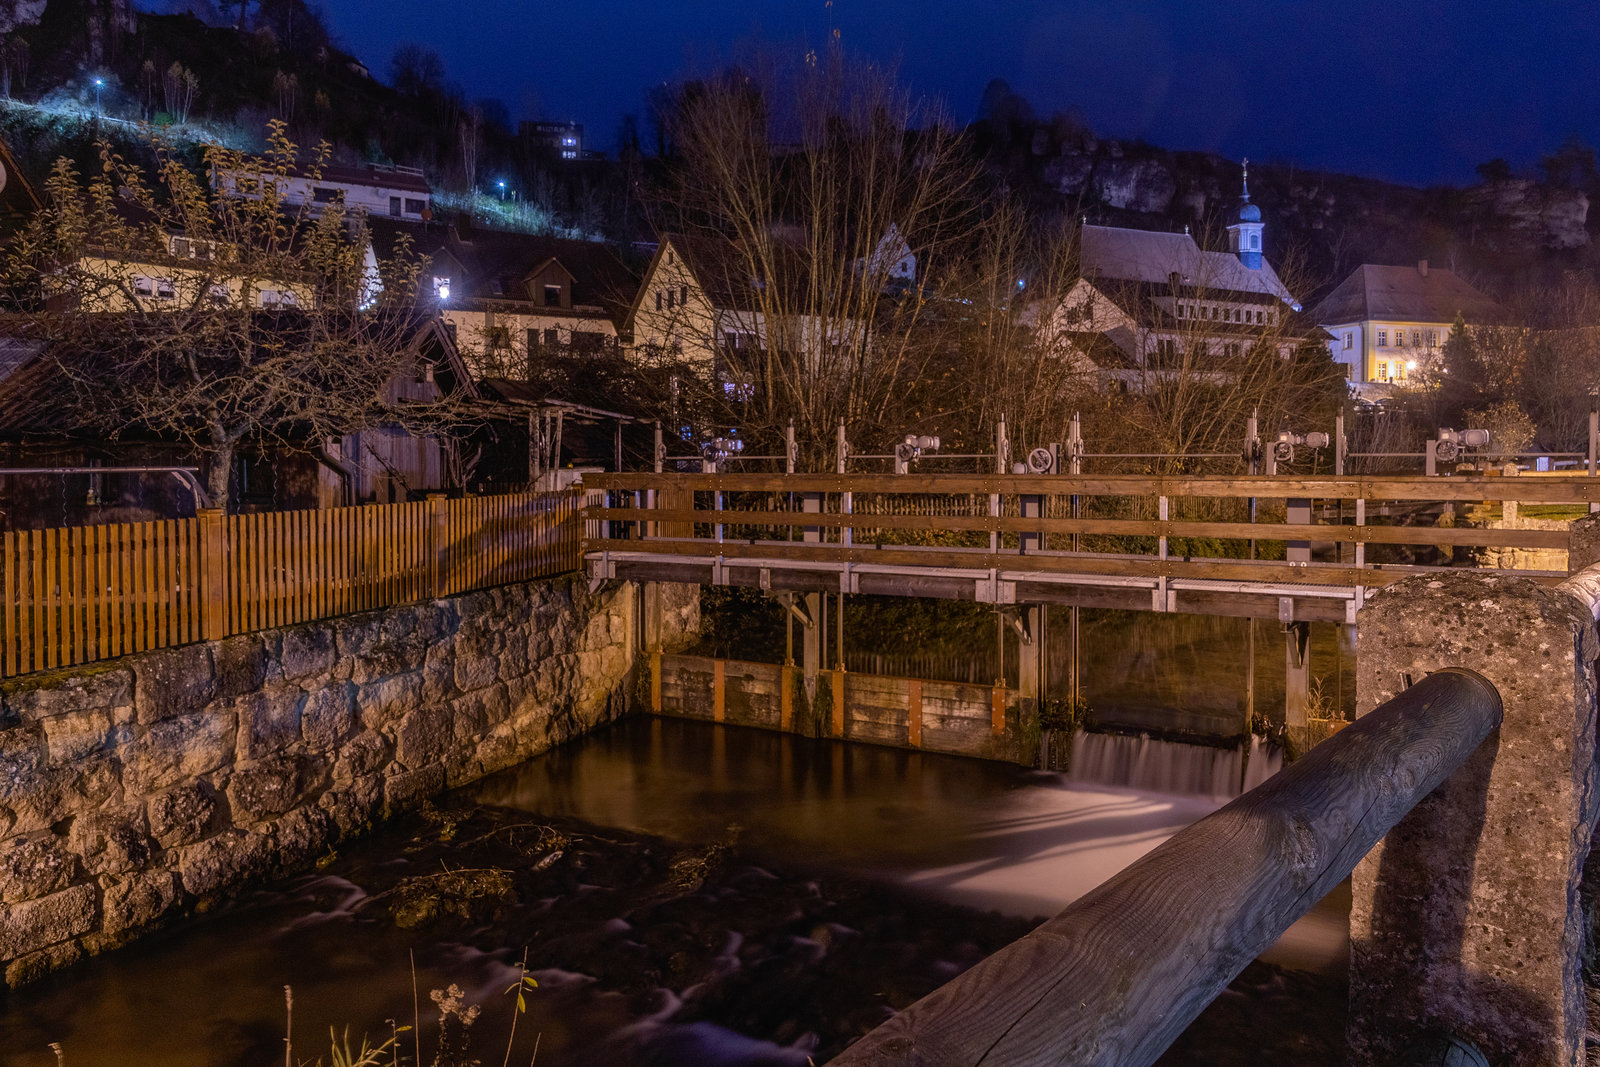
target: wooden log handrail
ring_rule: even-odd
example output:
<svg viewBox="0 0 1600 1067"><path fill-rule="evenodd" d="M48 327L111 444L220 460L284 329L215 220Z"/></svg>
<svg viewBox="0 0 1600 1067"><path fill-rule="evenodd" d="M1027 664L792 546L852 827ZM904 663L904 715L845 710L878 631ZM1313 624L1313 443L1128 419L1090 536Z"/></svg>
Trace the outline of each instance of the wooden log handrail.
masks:
<svg viewBox="0 0 1600 1067"><path fill-rule="evenodd" d="M622 473L586 474L584 485L588 489L807 493L960 494L1124 496L1285 499L1292 498L1449 502L1511 500L1529 503L1600 503L1600 477L1381 476L1315 477L1138 475L714 474Z"/></svg>
<svg viewBox="0 0 1600 1067"><path fill-rule="evenodd" d="M1501 699L1495 687L1475 672L1451 667L1429 676L1324 742L1271 779L1182 831L1035 930L908 1007L830 1061L834 1067L1073 1064L1077 1067L1143 1067L1153 1062L1238 973L1344 878L1398 821L1469 758L1502 721Z"/></svg>

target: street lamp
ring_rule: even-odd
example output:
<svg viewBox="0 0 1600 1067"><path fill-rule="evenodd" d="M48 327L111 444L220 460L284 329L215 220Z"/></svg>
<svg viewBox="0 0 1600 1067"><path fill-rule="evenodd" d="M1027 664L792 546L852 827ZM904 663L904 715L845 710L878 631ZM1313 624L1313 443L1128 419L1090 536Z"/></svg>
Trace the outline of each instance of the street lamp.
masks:
<svg viewBox="0 0 1600 1067"><path fill-rule="evenodd" d="M101 113L101 93L104 83L102 78L96 77L93 81L95 89L95 113L98 118Z"/></svg>
<svg viewBox="0 0 1600 1067"><path fill-rule="evenodd" d="M504 201L505 195L506 183L502 180L497 182L500 200Z"/></svg>

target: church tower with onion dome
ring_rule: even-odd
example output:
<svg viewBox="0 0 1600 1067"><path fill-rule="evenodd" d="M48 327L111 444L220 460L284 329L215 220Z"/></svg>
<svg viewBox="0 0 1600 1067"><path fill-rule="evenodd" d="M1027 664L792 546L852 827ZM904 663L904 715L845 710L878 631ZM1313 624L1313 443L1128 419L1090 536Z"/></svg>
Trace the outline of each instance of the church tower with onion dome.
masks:
<svg viewBox="0 0 1600 1067"><path fill-rule="evenodd" d="M1245 267L1252 270L1261 270L1263 262L1263 252L1262 243L1264 226L1259 208L1250 202L1248 187L1248 160L1245 159L1242 192L1236 221L1227 228L1230 235L1231 248Z"/></svg>

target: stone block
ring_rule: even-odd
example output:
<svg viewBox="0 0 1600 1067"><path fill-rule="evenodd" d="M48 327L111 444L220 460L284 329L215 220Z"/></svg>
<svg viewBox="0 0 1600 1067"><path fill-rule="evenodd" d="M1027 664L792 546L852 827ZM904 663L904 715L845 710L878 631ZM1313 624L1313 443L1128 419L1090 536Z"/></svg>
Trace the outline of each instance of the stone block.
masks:
<svg viewBox="0 0 1600 1067"><path fill-rule="evenodd" d="M288 628L282 631L279 655L279 666L285 681L295 682L322 675L332 670L336 657L336 642L333 627L335 623L320 622Z"/></svg>
<svg viewBox="0 0 1600 1067"><path fill-rule="evenodd" d="M431 645L425 653L422 675L423 685L421 699L424 704L438 704L446 702L458 693L455 682L455 654L453 646L447 643Z"/></svg>
<svg viewBox="0 0 1600 1067"><path fill-rule="evenodd" d="M272 865L272 840L267 834L230 828L213 837L182 849L178 865L183 889L194 896L202 897L236 887L269 871Z"/></svg>
<svg viewBox="0 0 1600 1067"><path fill-rule="evenodd" d="M197 841L207 836L215 829L221 814L219 801L215 789L209 782L199 781L183 784L150 798L148 805L148 820L151 833L164 848L170 849Z"/></svg>
<svg viewBox="0 0 1600 1067"><path fill-rule="evenodd" d="M448 750L452 740L452 714L448 707L433 706L420 708L408 714L402 719L396 732L396 758L408 768L415 769L442 759Z"/></svg>
<svg viewBox="0 0 1600 1067"><path fill-rule="evenodd" d="M137 808L130 812L89 812L74 819L67 836L67 845L91 875L121 874L144 867L150 863L153 849L142 812Z"/></svg>
<svg viewBox="0 0 1600 1067"><path fill-rule="evenodd" d="M329 814L340 839L364 832L380 814L383 804L383 779L381 775L368 775L328 790L318 799L318 806Z"/></svg>
<svg viewBox="0 0 1600 1067"><path fill-rule="evenodd" d="M1384 589L1361 611L1356 711L1362 716L1432 670L1458 665L1481 673L1498 689L1505 709L1502 725L1461 768L1413 809L1356 868L1352 877L1350 1039L1352 1065L1389 1064L1425 1027L1453 1033L1478 1047L1491 1062L1546 1067L1575 1063L1584 1050L1585 1010L1579 956L1583 926L1578 890L1597 816L1595 657L1600 648L1589 607L1567 593L1524 579L1477 574L1409 578Z"/></svg>
<svg viewBox="0 0 1600 1067"><path fill-rule="evenodd" d="M5 967L5 980L7 985L13 988L28 984L77 962L84 956L84 951L79 942L74 940L60 943L10 962Z"/></svg>
<svg viewBox="0 0 1600 1067"><path fill-rule="evenodd" d="M112 938L154 923L177 906L181 898L177 875L168 870L153 870L105 880L103 889L101 930Z"/></svg>
<svg viewBox="0 0 1600 1067"><path fill-rule="evenodd" d="M11 960L84 934L92 928L96 919L97 891L93 884L82 884L39 898L7 906L0 910L0 959Z"/></svg>
<svg viewBox="0 0 1600 1067"><path fill-rule="evenodd" d="M228 638L215 643L213 647L213 671L215 682L215 697L224 699L254 693L261 689L267 678L268 662L265 644L260 636L247 634Z"/></svg>
<svg viewBox="0 0 1600 1067"><path fill-rule="evenodd" d="M96 664L42 675L35 674L11 680L0 686L0 705L24 722L32 722L65 714L128 708L134 704L134 675L129 667Z"/></svg>
<svg viewBox="0 0 1600 1067"><path fill-rule="evenodd" d="M494 683L499 677L500 669L498 659L494 656L485 652L458 649L454 661L454 686L457 691L464 693L479 689Z"/></svg>
<svg viewBox="0 0 1600 1067"><path fill-rule="evenodd" d="M333 766L332 777L335 782L347 782L377 773L388 763L392 755L392 746L385 736L374 730L357 736L341 746Z"/></svg>
<svg viewBox="0 0 1600 1067"><path fill-rule="evenodd" d="M384 814L386 818L411 808L439 794L445 789L446 773L443 764L432 765L390 775L384 784Z"/></svg>
<svg viewBox="0 0 1600 1067"><path fill-rule="evenodd" d="M41 835L19 838L0 846L0 903L10 904L45 896L70 885L76 873L73 857L62 848L58 837Z"/></svg>
<svg viewBox="0 0 1600 1067"><path fill-rule="evenodd" d="M136 794L147 795L188 779L209 773L232 762L235 746L235 717L231 710L225 711L220 707L154 723L126 751L123 775L127 788Z"/></svg>
<svg viewBox="0 0 1600 1067"><path fill-rule="evenodd" d="M132 727L114 725L110 708L72 710L40 720L45 736L48 759L57 765L86 758L97 753L114 750L131 739Z"/></svg>
<svg viewBox="0 0 1600 1067"><path fill-rule="evenodd" d="M362 727L370 730L383 729L421 704L424 685L423 671L416 670L379 679L358 687L355 696L357 713Z"/></svg>
<svg viewBox="0 0 1600 1067"><path fill-rule="evenodd" d="M477 755L483 774L492 774L521 762L523 758L518 745L514 730L509 723L500 723L492 728L481 740L477 748Z"/></svg>
<svg viewBox="0 0 1600 1067"><path fill-rule="evenodd" d="M236 759L242 762L261 758L284 749L301 740L301 715L305 696L298 688L276 687L234 698L230 701L220 701L211 707L231 711L237 716Z"/></svg>
<svg viewBox="0 0 1600 1067"><path fill-rule="evenodd" d="M145 653L131 659L135 681L134 701L138 722L148 724L197 713L216 697L211 644L197 644Z"/></svg>
<svg viewBox="0 0 1600 1067"><path fill-rule="evenodd" d="M331 752L355 732L356 722L353 697L356 687L349 682L332 682L309 693L301 710L301 739L311 751L325 753Z"/></svg>
<svg viewBox="0 0 1600 1067"><path fill-rule="evenodd" d="M334 821L328 812L316 806L307 806L288 813L273 825L273 834L276 845L276 869L285 873L297 870L328 850L338 831Z"/></svg>
<svg viewBox="0 0 1600 1067"><path fill-rule="evenodd" d="M228 779L225 789L235 824L242 825L260 823L295 808L307 799L308 794L320 788L322 775L317 772L318 762L310 757L279 754L248 766L235 769Z"/></svg>
<svg viewBox="0 0 1600 1067"><path fill-rule="evenodd" d="M123 790L119 764L115 760L92 758L60 766L39 766L26 778L14 784L14 792L0 812L0 823L10 819L8 833L27 834L49 829L62 820L119 800Z"/></svg>

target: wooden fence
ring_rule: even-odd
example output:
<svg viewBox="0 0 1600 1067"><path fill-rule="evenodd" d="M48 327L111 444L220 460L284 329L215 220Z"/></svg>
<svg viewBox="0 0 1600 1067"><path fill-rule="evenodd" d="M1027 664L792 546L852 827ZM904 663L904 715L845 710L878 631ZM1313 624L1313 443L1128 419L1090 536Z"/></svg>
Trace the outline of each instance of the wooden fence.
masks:
<svg viewBox="0 0 1600 1067"><path fill-rule="evenodd" d="M302 511L233 515L208 509L196 518L4 533L0 567L0 672L6 677L155 649L544 577L578 569L581 529L575 490Z"/></svg>

